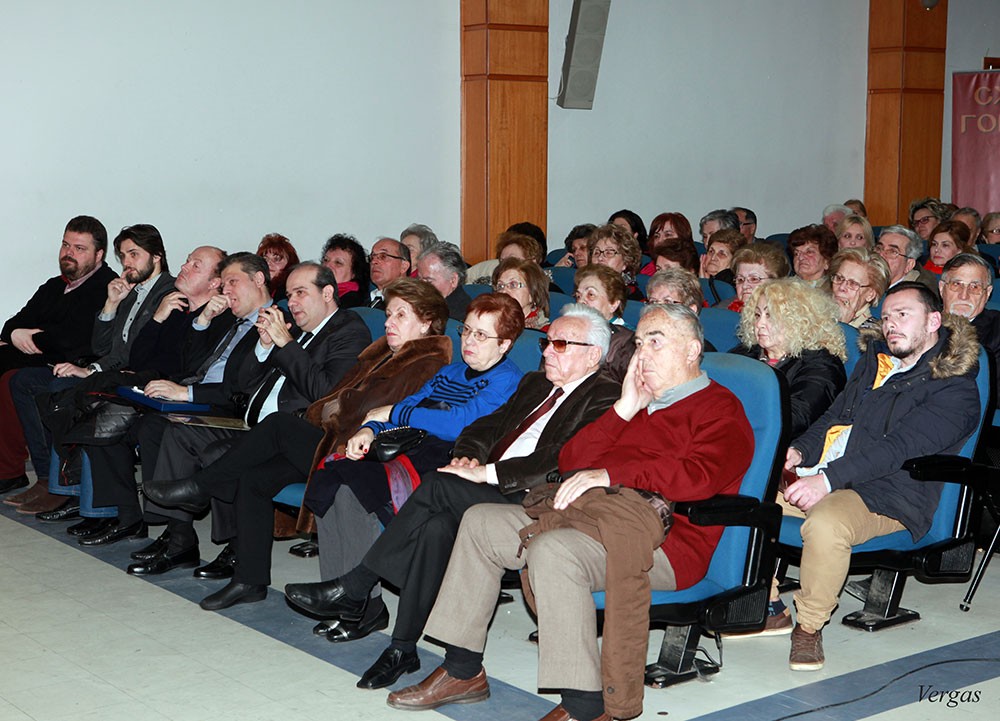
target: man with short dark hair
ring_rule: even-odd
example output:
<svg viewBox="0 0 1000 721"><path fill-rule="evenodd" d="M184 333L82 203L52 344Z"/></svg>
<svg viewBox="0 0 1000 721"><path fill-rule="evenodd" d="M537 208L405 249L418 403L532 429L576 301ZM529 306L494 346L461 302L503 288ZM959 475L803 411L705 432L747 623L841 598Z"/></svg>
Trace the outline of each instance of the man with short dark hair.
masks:
<svg viewBox="0 0 1000 721"><path fill-rule="evenodd" d="M848 384L824 415L789 446L785 467L799 476L778 499L786 513L806 518L802 525L801 588L794 594L798 620L792 634L789 662L791 670L820 670L825 663L821 632L835 608L849 568L851 547L876 537L907 529L916 542L928 532L941 494L941 484L915 481L901 468L907 459L930 454L957 452L978 423L979 396L976 381L979 347L974 330L964 318L942 313L941 299L920 283L904 282L890 288L882 305L882 339L871 339Z"/></svg>
<svg viewBox="0 0 1000 721"><path fill-rule="evenodd" d="M738 207L732 207L731 212L735 213L739 220L740 225L739 229L746 239L748 243L752 243L760 239L756 238L757 222L757 216L750 208Z"/></svg>
<svg viewBox="0 0 1000 721"><path fill-rule="evenodd" d="M59 252L60 275L51 278L39 287L23 308L7 320L0 331L0 416L4 430L0 437L0 494L29 485L24 465L27 456L25 438L10 394L9 383L15 369L30 367L42 367L90 356L94 317L105 299L108 285L116 276L106 262L107 232L101 221L89 216L76 216L65 227ZM47 481L45 477L40 487L4 500L12 506L31 501Z"/></svg>

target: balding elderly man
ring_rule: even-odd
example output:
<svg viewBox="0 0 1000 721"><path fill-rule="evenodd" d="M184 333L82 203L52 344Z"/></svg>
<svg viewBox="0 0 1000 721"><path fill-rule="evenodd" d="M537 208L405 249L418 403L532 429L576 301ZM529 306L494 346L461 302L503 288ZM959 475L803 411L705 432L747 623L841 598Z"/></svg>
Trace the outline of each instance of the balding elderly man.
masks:
<svg viewBox="0 0 1000 721"><path fill-rule="evenodd" d="M393 281L408 276L411 266L411 257L409 248L401 242L390 238L381 238L374 245L368 258L370 266L370 279L373 286L370 293L369 307L383 310L385 306L382 294L382 290Z"/></svg>
<svg viewBox="0 0 1000 721"><path fill-rule="evenodd" d="M641 712L641 695L606 683L596 635L596 613L591 591L605 588L609 554L602 543L574 527L542 531L522 548L519 532L533 521L521 506L488 504L473 507L464 516L443 583L425 632L446 644L445 662L420 683L389 695L389 706L411 710L431 709L449 703L466 703L487 699L490 690L482 663L487 630L505 568L527 568L536 603L539 626L539 688L561 689L562 701L543 721L608 719L612 716L631 718ZM588 505L615 494L652 505L658 500L690 501L706 499L720 493L736 493L753 454L752 433L738 399L701 372L702 330L694 313L681 305L653 306L642 316L635 334L636 348L617 403L597 420L576 434L560 452L559 466L565 477L553 501L556 511ZM722 531L716 527L697 527L678 516L664 542L653 549L648 577L653 589L685 589L703 578ZM625 677L636 681L640 692L646 651L627 664Z"/></svg>

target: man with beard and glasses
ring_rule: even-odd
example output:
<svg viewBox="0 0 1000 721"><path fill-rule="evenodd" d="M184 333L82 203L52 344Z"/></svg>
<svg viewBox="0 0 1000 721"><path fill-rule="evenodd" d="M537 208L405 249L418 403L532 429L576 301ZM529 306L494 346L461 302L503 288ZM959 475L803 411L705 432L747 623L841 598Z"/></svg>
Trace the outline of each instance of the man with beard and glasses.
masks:
<svg viewBox="0 0 1000 721"><path fill-rule="evenodd" d="M9 393L9 380L15 370L30 367L44 367L89 355L95 315L105 299L108 284L115 278L114 271L106 264L107 230L97 218L79 215L68 222L64 231L58 257L60 274L42 284L21 310L4 323L0 336L0 414L5 432L0 435L0 494L28 486L24 463L27 457L24 437Z"/></svg>
<svg viewBox="0 0 1000 721"><path fill-rule="evenodd" d="M163 296L174 290L174 278L169 273L162 237L154 225L138 224L123 228L114 241L114 248L123 268L122 274L107 284L104 302L93 323L90 353L55 364L52 368L44 367L25 368L14 374L9 381L10 392L23 430L30 457L38 478L47 480L50 462L50 442L35 401L37 395L46 391L56 391L71 387L94 372L121 369L127 365L131 348L142 327L152 318ZM62 497L46 494L45 498L18 506L20 513L45 513L70 504Z"/></svg>

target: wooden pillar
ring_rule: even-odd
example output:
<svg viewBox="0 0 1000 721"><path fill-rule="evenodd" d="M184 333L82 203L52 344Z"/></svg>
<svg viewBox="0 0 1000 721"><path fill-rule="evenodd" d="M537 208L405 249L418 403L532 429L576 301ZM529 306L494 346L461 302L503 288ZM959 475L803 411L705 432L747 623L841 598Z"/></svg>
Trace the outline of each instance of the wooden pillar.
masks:
<svg viewBox="0 0 1000 721"><path fill-rule="evenodd" d="M545 229L547 208L548 0L461 0L462 43L462 251L469 263L494 257L493 244L494 237L515 222L530 221Z"/></svg>
<svg viewBox="0 0 1000 721"><path fill-rule="evenodd" d="M944 103L945 59L948 1L943 0L931 10L924 9L919 0L870 0L869 18L868 91L864 197L873 225L907 224L909 203L916 198L940 195L940 180Z"/></svg>

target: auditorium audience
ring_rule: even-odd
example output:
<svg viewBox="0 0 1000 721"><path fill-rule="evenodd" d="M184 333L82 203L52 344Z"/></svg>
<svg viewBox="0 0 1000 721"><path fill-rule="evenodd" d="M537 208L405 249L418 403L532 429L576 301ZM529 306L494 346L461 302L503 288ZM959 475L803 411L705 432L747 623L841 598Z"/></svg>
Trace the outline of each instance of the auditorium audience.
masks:
<svg viewBox="0 0 1000 721"><path fill-rule="evenodd" d="M754 290L763 283L788 276L790 269L787 256L780 247L767 243L754 243L741 247L733 257L732 267L734 271L734 285L737 294L735 298L722 300L719 304L732 311L741 312Z"/></svg>
<svg viewBox="0 0 1000 721"><path fill-rule="evenodd" d="M838 326L838 309L826 293L790 277L761 285L751 294L741 314L738 335L742 345L732 352L765 361L788 380L790 407L789 425L792 438L796 437L825 412L846 382L844 362L847 358L844 333Z"/></svg>
<svg viewBox="0 0 1000 721"><path fill-rule="evenodd" d="M871 251L874 247L874 233L870 223L866 217L856 214L851 214L844 217L835 230L839 249L850 248L863 248Z"/></svg>
<svg viewBox="0 0 1000 721"><path fill-rule="evenodd" d="M297 252L288 238L278 233L269 233L263 237L258 246L256 254L264 258L267 263L270 275L271 295L275 303L288 298L285 289L288 274L291 268L299 264L299 258Z"/></svg>
<svg viewBox="0 0 1000 721"><path fill-rule="evenodd" d="M321 263L333 271L337 284L340 308L351 308L369 305L369 268L364 249L353 236L345 234L335 234L326 241L321 252Z"/></svg>
<svg viewBox="0 0 1000 721"><path fill-rule="evenodd" d="M837 237L831 228L824 225L814 224L795 229L788 237L788 248L793 260L793 269L796 276L814 287L820 287L825 281L830 261L838 249Z"/></svg>
<svg viewBox="0 0 1000 721"><path fill-rule="evenodd" d="M519 303L525 318L525 327L534 330L541 330L549 323L549 280L538 264L531 260L524 260L512 257L501 261L493 273L492 285L495 292L503 293L512 297Z"/></svg>
<svg viewBox="0 0 1000 721"><path fill-rule="evenodd" d="M856 328L868 327L878 323L878 319L873 317L871 308L882 296L888 287L890 271L884 259L875 253L870 253L860 248L847 248L838 252L831 261L830 274L830 290L833 298L840 308L839 320Z"/></svg>
<svg viewBox="0 0 1000 721"><path fill-rule="evenodd" d="M946 263L960 253L975 252L974 247L971 243L968 226L958 220L948 220L940 223L933 229L929 243L929 257L923 267L928 271L937 275L941 274Z"/></svg>

